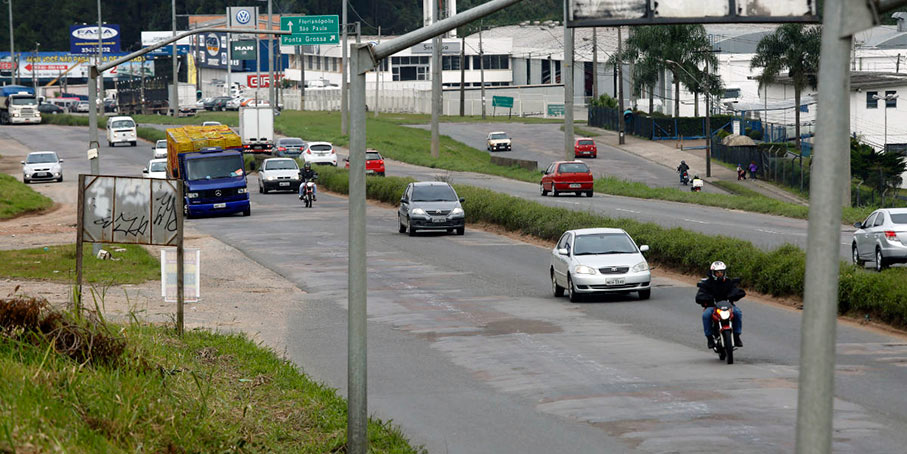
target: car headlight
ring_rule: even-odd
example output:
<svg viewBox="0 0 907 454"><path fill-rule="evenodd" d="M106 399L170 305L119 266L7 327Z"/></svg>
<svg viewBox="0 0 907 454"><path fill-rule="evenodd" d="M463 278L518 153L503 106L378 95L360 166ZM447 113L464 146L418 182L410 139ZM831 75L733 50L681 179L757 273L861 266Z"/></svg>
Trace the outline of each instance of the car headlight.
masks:
<svg viewBox="0 0 907 454"><path fill-rule="evenodd" d="M582 265L577 265L574 269L574 273L577 274L596 274L596 270L593 268L588 266Z"/></svg>
<svg viewBox="0 0 907 454"><path fill-rule="evenodd" d="M649 269L648 265L646 261L642 261L631 268L631 272L639 272L646 271Z"/></svg>
<svg viewBox="0 0 907 454"><path fill-rule="evenodd" d="M415 215L421 216L425 216L427 215L424 209L418 208L416 208L412 210L412 214Z"/></svg>
<svg viewBox="0 0 907 454"><path fill-rule="evenodd" d="M194 198L196 198L200 195L197 193L193 192L189 192L188 194L187 192L187 197L191 199Z"/></svg>
<svg viewBox="0 0 907 454"><path fill-rule="evenodd" d="M245 188L239 188L237 191L238 194L243 194L247 193L247 188L243 187Z"/></svg>
<svg viewBox="0 0 907 454"><path fill-rule="evenodd" d="M462 209L463 208L457 207L453 209L450 214L453 216L463 216L464 214L464 210Z"/></svg>
<svg viewBox="0 0 907 454"><path fill-rule="evenodd" d="M265 180L266 179L268 181L273 181L277 178L274 176L266 176Z"/></svg>

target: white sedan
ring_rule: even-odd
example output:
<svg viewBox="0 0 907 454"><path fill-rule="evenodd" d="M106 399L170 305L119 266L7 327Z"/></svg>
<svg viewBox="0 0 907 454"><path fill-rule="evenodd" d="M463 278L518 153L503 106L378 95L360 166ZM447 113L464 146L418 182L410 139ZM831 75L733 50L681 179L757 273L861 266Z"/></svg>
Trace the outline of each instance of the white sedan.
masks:
<svg viewBox="0 0 907 454"><path fill-rule="evenodd" d="M597 293L625 293L635 291L643 301L651 296L651 276L647 262L642 253L648 251L648 245L638 246L624 230L615 228L593 228L567 231L561 237L552 252L549 272L554 296L562 296L566 290L571 301L578 301L581 295Z"/></svg>
<svg viewBox="0 0 907 454"><path fill-rule="evenodd" d="M337 156L332 144L328 142L307 142L304 152L302 154L304 162L314 164L327 164L337 166Z"/></svg>

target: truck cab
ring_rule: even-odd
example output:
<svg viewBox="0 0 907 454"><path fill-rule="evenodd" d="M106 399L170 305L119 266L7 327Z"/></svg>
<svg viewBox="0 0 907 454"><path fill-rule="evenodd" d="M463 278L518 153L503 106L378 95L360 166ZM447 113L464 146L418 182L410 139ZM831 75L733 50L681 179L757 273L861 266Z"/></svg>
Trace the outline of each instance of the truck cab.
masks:
<svg viewBox="0 0 907 454"><path fill-rule="evenodd" d="M244 216L250 216L250 201L247 189L247 183L242 152L231 150L224 150L219 147L209 147L197 152L182 153L178 154L178 173L171 168L171 178L180 178L184 183L184 214L188 217L194 217L240 213Z"/></svg>
<svg viewBox="0 0 907 454"><path fill-rule="evenodd" d="M0 124L41 124L41 116L38 110L38 100L34 93L34 88L17 85L7 85L0 88Z"/></svg>

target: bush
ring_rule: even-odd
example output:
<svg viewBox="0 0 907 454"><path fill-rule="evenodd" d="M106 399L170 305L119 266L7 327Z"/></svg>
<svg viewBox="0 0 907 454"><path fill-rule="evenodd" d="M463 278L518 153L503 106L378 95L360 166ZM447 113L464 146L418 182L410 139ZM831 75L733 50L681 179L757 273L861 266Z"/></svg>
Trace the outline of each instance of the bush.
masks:
<svg viewBox="0 0 907 454"><path fill-rule="evenodd" d="M665 228L655 224L626 219L613 219L587 212L546 206L536 202L471 186L455 185L458 194L467 200L463 203L468 223L483 222L498 225L509 231L522 233L552 242L556 241L565 230L590 227L618 227L624 229L640 244L648 244L651 248L647 255L649 260L683 273L704 274L706 266L713 261L722 260L732 264L732 274L741 277L744 287L778 297L803 297L806 254L797 247L789 244L770 251L761 250L749 242L722 236L712 236L677 228ZM907 269L889 269L882 273L872 273L842 262L840 275L839 312L843 314L869 315L894 326L907 327ZM413 179L394 177L367 177L367 194L370 198L397 205L405 187ZM320 172L322 188L348 194L348 172L344 169L328 168Z"/></svg>
<svg viewBox="0 0 907 454"><path fill-rule="evenodd" d="M749 137L754 140L762 140L763 136L763 131L761 130L750 129L748 128L749 129L746 134Z"/></svg>
<svg viewBox="0 0 907 454"><path fill-rule="evenodd" d="M723 129L721 129L716 133L715 134L719 140L723 140L726 137L731 135L731 133Z"/></svg>

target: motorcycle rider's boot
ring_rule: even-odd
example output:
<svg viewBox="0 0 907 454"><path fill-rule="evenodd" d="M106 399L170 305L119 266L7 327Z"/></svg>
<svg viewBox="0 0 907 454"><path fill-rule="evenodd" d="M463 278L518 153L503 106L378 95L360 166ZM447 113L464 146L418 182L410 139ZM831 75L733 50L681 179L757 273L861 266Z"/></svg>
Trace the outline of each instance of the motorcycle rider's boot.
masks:
<svg viewBox="0 0 907 454"><path fill-rule="evenodd" d="M711 336L707 336L707 346L710 350L715 348L715 342L713 337Z"/></svg>
<svg viewBox="0 0 907 454"><path fill-rule="evenodd" d="M740 334L734 334L733 337L734 343L736 348L741 348L743 345L740 336Z"/></svg>

